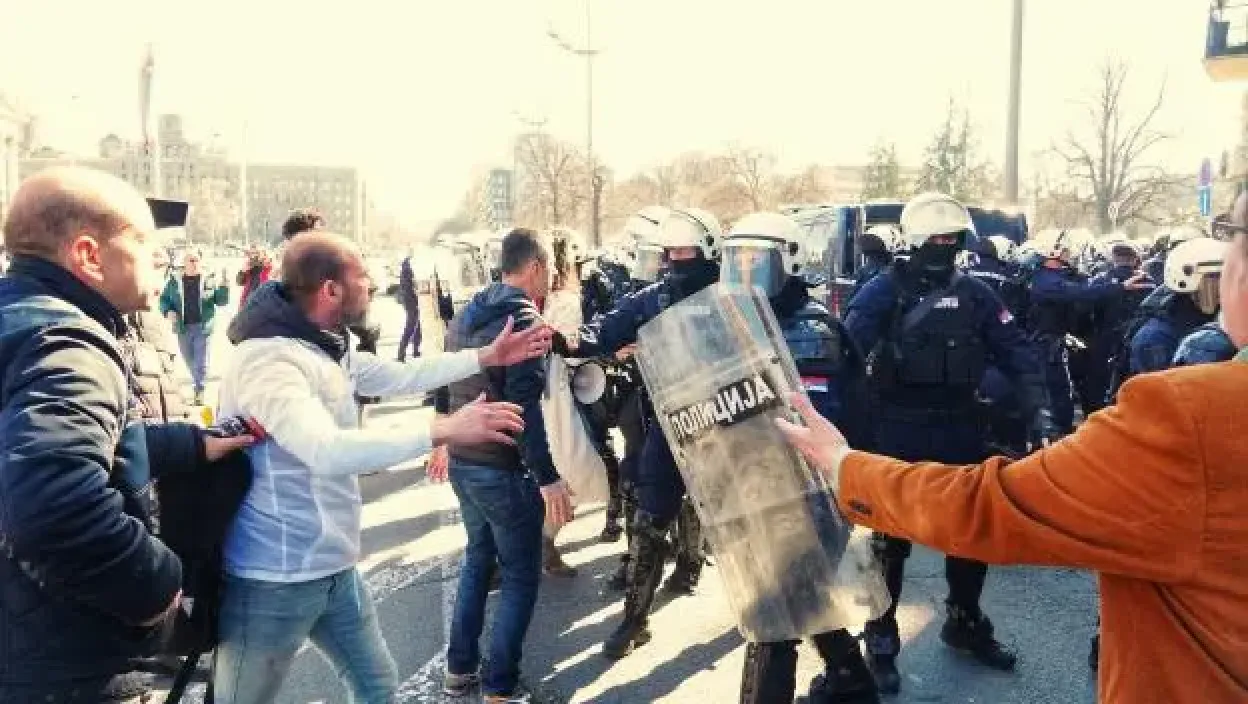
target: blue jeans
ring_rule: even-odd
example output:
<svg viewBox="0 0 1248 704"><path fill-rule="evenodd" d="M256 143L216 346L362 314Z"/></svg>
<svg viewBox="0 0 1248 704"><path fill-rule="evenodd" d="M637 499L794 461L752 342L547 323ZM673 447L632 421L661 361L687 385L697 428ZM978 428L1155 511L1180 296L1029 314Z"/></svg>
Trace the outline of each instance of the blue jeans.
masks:
<svg viewBox="0 0 1248 704"><path fill-rule="evenodd" d="M296 655L307 639L328 659L348 689L350 701L360 704L386 704L392 702L398 687L398 674L380 629L373 601L359 572L353 568L325 578L299 583L276 583L226 576L219 626L220 640L216 653L214 687L217 704L261 704L274 701Z"/></svg>
<svg viewBox="0 0 1248 704"><path fill-rule="evenodd" d="M501 571L501 590L495 615L487 663L482 675L482 689L485 694L510 695L518 685L523 643L532 617L541 576L542 528L545 510L538 486L530 476L517 472L452 461L449 468L449 477L460 504L462 521L467 533L467 545L461 569L456 602L447 653L447 670L458 675L476 672L481 662L479 642L483 629L490 574L496 559Z"/></svg>
<svg viewBox="0 0 1248 704"><path fill-rule="evenodd" d="M198 393L204 390L208 361L208 336L204 324L189 324L183 326L184 330L178 334L179 347L192 378L194 390Z"/></svg>

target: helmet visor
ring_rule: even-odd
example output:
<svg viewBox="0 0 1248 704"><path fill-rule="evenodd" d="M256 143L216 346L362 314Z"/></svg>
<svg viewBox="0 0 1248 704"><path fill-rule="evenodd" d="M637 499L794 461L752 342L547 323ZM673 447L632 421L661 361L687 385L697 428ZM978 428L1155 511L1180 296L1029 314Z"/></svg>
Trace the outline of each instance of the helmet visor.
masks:
<svg viewBox="0 0 1248 704"><path fill-rule="evenodd" d="M650 283L659 279L663 263L663 253L661 249L650 247L639 247L636 252L636 263L632 275L633 279Z"/></svg>
<svg viewBox="0 0 1248 704"><path fill-rule="evenodd" d="M757 244L740 245L729 242L724 245L721 266L721 282L758 287L770 298L780 293L787 279L781 252L773 246L761 246Z"/></svg>

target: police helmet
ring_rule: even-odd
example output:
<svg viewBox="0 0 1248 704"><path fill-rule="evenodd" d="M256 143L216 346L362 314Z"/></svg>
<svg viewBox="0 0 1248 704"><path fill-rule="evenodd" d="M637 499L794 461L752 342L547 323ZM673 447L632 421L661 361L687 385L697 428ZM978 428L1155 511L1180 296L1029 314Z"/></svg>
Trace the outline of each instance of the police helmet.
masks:
<svg viewBox="0 0 1248 704"><path fill-rule="evenodd" d="M627 220L624 226L624 234L626 238L636 243L647 243L652 242L660 224L670 213L672 209L659 205L652 205L641 209Z"/></svg>
<svg viewBox="0 0 1248 704"><path fill-rule="evenodd" d="M726 235L723 243L720 281L727 283L737 283L761 288L769 298L779 294L790 278L802 275L806 258L803 230L793 219L780 213L760 212L742 217Z"/></svg>
<svg viewBox="0 0 1248 704"><path fill-rule="evenodd" d="M688 247L696 247L705 260L715 260L718 256L723 230L717 218L708 211L698 208L673 209L658 226L653 242L665 250Z"/></svg>
<svg viewBox="0 0 1248 704"><path fill-rule="evenodd" d="M1206 237L1183 241L1171 251L1165 263L1164 280L1166 287L1175 292L1192 294L1199 308L1208 315L1216 312L1219 303L1218 289L1227 243Z"/></svg>
<svg viewBox="0 0 1248 704"><path fill-rule="evenodd" d="M1100 249L1103 256L1110 259L1128 256L1139 259L1140 253L1136 245L1126 238L1121 236L1112 236L1102 242Z"/></svg>
<svg viewBox="0 0 1248 704"><path fill-rule="evenodd" d="M986 238L987 244L991 247L991 251L995 258L1002 261L1013 261L1017 255L1018 247L1012 240L1003 235L994 235Z"/></svg>
<svg viewBox="0 0 1248 704"><path fill-rule="evenodd" d="M898 226L891 224L877 224L868 228L863 236L862 250L868 251L874 247L875 243L879 242L884 251L894 253L902 251L909 248L906 238L902 234Z"/></svg>
<svg viewBox="0 0 1248 704"><path fill-rule="evenodd" d="M959 237L958 246L964 246L969 236L974 235L975 229L971 216L967 208L951 196L941 193L929 192L915 196L904 206L900 219L901 232L908 247L915 248L921 246L933 237L953 235Z"/></svg>

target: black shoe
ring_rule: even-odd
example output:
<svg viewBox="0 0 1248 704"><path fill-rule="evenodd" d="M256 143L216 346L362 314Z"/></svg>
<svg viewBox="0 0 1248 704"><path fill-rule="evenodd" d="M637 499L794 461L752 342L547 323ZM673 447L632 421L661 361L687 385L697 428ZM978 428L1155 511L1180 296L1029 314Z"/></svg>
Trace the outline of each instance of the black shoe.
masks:
<svg viewBox="0 0 1248 704"><path fill-rule="evenodd" d="M623 534L623 528L618 520L614 520L609 518L599 536L599 543L611 543L618 542Z"/></svg>
<svg viewBox="0 0 1248 704"><path fill-rule="evenodd" d="M879 693L887 695L895 695L901 690L901 679L895 663L897 657L890 655L873 655L867 660L867 665Z"/></svg>
<svg viewBox="0 0 1248 704"><path fill-rule="evenodd" d="M879 704L879 695L873 675L859 652L852 652L836 665L837 670L826 672L816 677L811 682L809 694L809 704Z"/></svg>
<svg viewBox="0 0 1248 704"><path fill-rule="evenodd" d="M630 553L631 578L626 590L623 621L604 643L602 652L607 658L616 659L624 657L636 647L649 642L648 618L662 574L667 545L663 531L655 525L654 518L644 512L638 511L634 538Z"/></svg>
<svg viewBox="0 0 1248 704"><path fill-rule="evenodd" d="M1088 666L1094 671L1099 671L1099 648L1100 644L1099 633L1091 638L1091 643L1088 658Z"/></svg>
<svg viewBox="0 0 1248 704"><path fill-rule="evenodd" d="M972 617L957 607L948 606L949 615L942 628L940 636L942 641L951 648L969 654L981 663L991 668L1003 671L1013 671L1017 661L1017 656L994 638L992 622L982 614Z"/></svg>

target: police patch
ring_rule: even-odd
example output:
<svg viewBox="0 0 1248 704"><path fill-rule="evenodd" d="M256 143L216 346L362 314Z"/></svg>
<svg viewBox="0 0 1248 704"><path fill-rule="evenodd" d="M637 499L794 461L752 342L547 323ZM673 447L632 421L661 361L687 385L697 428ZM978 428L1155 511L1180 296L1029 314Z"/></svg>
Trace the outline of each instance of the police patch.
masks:
<svg viewBox="0 0 1248 704"><path fill-rule="evenodd" d="M700 437L714 426L728 427L782 405L779 398L766 374L759 373L723 387L709 399L692 404L668 414L669 424L675 434L675 442L684 445Z"/></svg>

